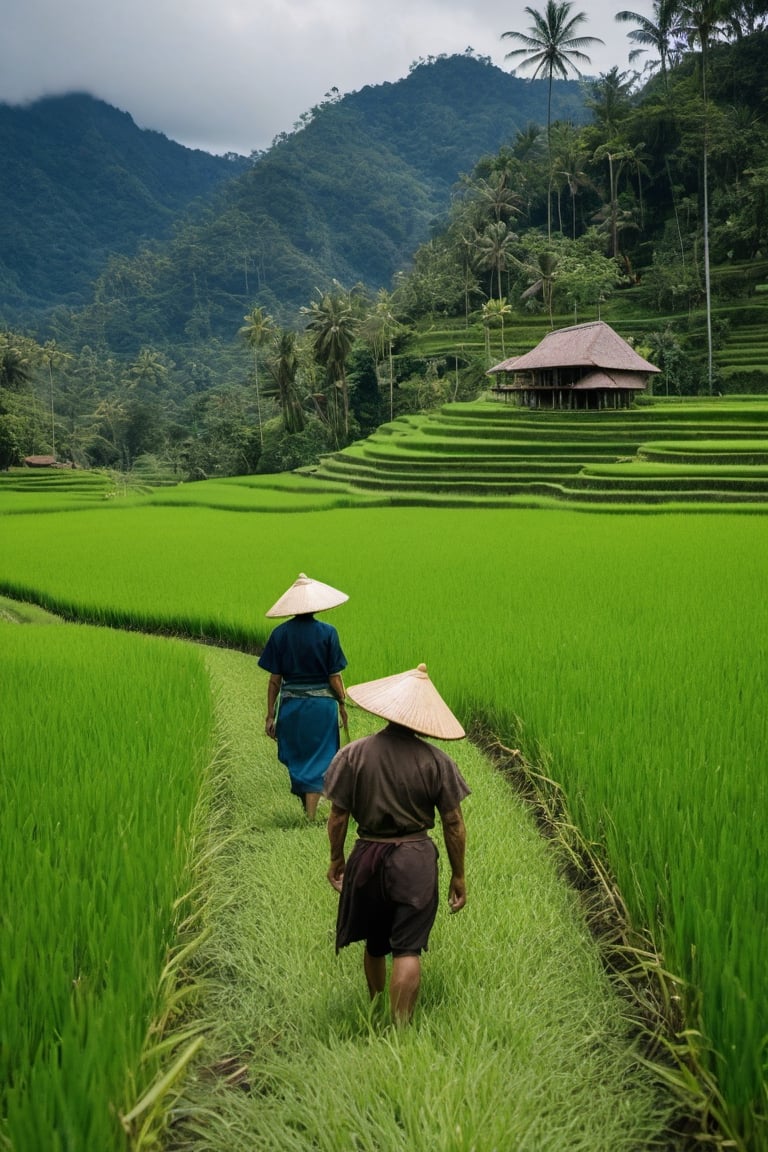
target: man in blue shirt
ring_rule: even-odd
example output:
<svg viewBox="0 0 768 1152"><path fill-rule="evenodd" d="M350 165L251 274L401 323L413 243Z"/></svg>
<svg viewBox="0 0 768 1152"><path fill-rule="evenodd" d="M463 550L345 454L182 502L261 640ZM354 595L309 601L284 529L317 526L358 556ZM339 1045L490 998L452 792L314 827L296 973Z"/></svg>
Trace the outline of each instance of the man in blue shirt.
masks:
<svg viewBox="0 0 768 1152"><path fill-rule="evenodd" d="M292 617L274 629L257 663L270 674L267 692L266 734L277 741L278 758L288 769L292 792L299 797L309 820L314 820L323 785L323 774L339 747L339 718L346 728L345 690L341 674L347 663L335 628L326 622L315 620L314 613L335 607L348 599L346 594L302 574L267 613L267 617Z"/></svg>

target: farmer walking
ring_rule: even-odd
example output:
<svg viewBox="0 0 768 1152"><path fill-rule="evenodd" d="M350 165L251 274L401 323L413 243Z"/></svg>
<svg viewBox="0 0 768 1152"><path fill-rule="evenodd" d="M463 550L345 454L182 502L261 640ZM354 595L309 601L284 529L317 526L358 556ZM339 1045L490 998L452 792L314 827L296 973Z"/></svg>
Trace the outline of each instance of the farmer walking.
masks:
<svg viewBox="0 0 768 1152"><path fill-rule="evenodd" d="M340 895L336 931L336 951L355 941L365 940L364 971L371 999L385 989L387 954L393 954L389 1001L394 1020L402 1025L411 1019L421 980L421 952L426 949L438 906L437 847L429 835L438 812L451 871L448 900L451 912L458 912L466 903L464 865L466 833L460 805L470 791L455 762L444 751L422 739L421 735L448 740L464 738L465 732L436 690L423 663L414 670L352 687L347 696L364 709L388 721L384 730L346 745L333 759L325 776L325 793L332 803L328 826L331 859L327 877ZM357 837L349 859L345 861L344 849L350 816L357 822Z"/></svg>
<svg viewBox="0 0 768 1152"><path fill-rule="evenodd" d="M292 793L299 797L309 820L314 820L323 785L323 775L340 745L339 718L346 729L345 691L341 673L347 664L336 629L330 624L315 619L314 613L335 607L347 601L348 595L302 574L266 614L268 618L291 617L273 630L257 663L270 674L267 691L266 735L277 741L278 758L288 769Z"/></svg>

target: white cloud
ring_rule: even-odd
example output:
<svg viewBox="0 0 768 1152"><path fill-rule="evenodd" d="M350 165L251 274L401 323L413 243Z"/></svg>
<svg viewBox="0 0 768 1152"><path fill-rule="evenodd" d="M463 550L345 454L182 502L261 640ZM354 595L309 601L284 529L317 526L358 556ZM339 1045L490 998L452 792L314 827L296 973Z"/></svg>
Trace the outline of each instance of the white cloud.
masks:
<svg viewBox="0 0 768 1152"><path fill-rule="evenodd" d="M0 99L11 103L82 89L129 112L141 126L157 129L186 144L214 151L248 151L266 147L278 132L290 130L295 121L335 85L342 93L402 77L416 58L464 51L468 45L503 67L506 48L499 35L510 28L525 31L531 23L522 3L513 6L494 0L482 7L457 0L391 0L385 9L373 0L262 0L258 5L236 0L134 0L129 4L91 0L5 0L0 45ZM595 11L583 32L604 38L608 47L589 51L595 74L616 65L627 69L627 26L617 25L596 0L577 1L574 10ZM650 13L650 3L645 0L635 8Z"/></svg>

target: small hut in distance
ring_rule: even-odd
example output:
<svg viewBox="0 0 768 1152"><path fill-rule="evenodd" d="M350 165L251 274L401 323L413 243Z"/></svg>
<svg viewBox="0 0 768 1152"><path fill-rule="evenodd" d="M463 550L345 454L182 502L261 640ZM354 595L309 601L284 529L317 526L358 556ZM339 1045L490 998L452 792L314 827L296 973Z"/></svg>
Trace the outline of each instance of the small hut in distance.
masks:
<svg viewBox="0 0 768 1152"><path fill-rule="evenodd" d="M505 399L514 396L521 405L534 408L598 409L627 407L639 393L646 389L649 375L661 371L641 356L604 321L595 321L549 332L529 353L505 360L488 370L488 375L498 378L491 391Z"/></svg>

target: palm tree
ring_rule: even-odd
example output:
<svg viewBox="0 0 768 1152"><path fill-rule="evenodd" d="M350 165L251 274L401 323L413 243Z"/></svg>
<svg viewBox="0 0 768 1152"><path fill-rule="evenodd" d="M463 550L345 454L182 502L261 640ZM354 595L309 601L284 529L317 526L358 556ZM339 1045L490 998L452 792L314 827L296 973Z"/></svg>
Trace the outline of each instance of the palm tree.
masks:
<svg viewBox="0 0 768 1152"><path fill-rule="evenodd" d="M541 151L541 127L534 122L529 121L525 128L517 131L513 144L513 153L515 158L521 161L537 160Z"/></svg>
<svg viewBox="0 0 768 1152"><path fill-rule="evenodd" d="M0 336L0 387L6 388L10 391L18 391L31 380L31 369L29 359L20 348L10 343L6 337Z"/></svg>
<svg viewBox="0 0 768 1152"><path fill-rule="evenodd" d="M591 64L590 58L581 50L595 44L604 44L601 39L589 36L577 36L576 32L587 18L585 13L570 14L574 4L569 0L547 0L544 14L530 7L523 9L534 20L527 33L509 31L502 33L502 38L519 42L523 46L506 53L507 60L523 57L520 67L533 69L532 80L542 76L548 79L547 122L547 135L550 171L547 204L548 239L551 239L551 191L552 175L551 152L551 102L553 77L567 79L570 71L580 78L581 72L578 66Z"/></svg>
<svg viewBox="0 0 768 1152"><path fill-rule="evenodd" d="M708 362L708 390L711 395L713 389L713 356L711 306L711 288L709 244L708 164L709 150L709 112L707 86L708 52L710 43L721 31L723 14L726 9L723 0L692 0L680 6L680 30L692 45L698 42L701 50L701 76L704 119L702 179L703 205L703 236Z"/></svg>
<svg viewBox="0 0 768 1152"><path fill-rule="evenodd" d="M144 347L139 353L138 357L130 367L128 375L130 388L137 387L146 391L157 392L168 376L168 368L163 356L152 348Z"/></svg>
<svg viewBox="0 0 768 1152"><path fill-rule="evenodd" d="M381 363L388 358L389 380L389 398L390 420L393 420L393 393L394 385L393 346L395 338L401 326L393 312L392 294L383 288L378 291L375 306L364 316L361 327L361 334L371 345L377 372Z"/></svg>
<svg viewBox="0 0 768 1152"><path fill-rule="evenodd" d="M545 250L536 255L536 265L529 265L527 270L534 278L532 283L521 295L521 299L528 300L540 294L543 302L548 311L550 322L550 327L554 328L553 313L553 303L554 287L559 258L553 251Z"/></svg>
<svg viewBox="0 0 768 1152"><path fill-rule="evenodd" d="M670 98L669 81L669 65L675 62L679 53L679 42L682 32L680 12L680 0L653 0L653 19L629 10L618 12L614 18L621 23L633 22L638 26L627 33L628 39L637 45L629 54L629 63L633 62L646 51L655 50L659 60L649 62L646 67L653 72L657 65L661 71L665 96L668 103ZM679 219L677 196L671 170L669 153L664 149L664 164L668 179L683 264L685 260L684 246Z"/></svg>
<svg viewBox="0 0 768 1152"><path fill-rule="evenodd" d="M57 345L55 340L51 339L46 342L42 349L41 357L48 370L50 416L51 428L51 453L55 458L56 452L55 422L54 403L53 372L54 367L59 368L63 366L72 359L71 355L62 351Z"/></svg>
<svg viewBox="0 0 768 1152"><path fill-rule="evenodd" d="M257 406L257 417L259 430L260 444L263 449L263 432L260 397L259 378L259 366L258 361L259 351L274 333L274 319L260 307L254 307L244 318L246 323L239 329L239 333L253 350L254 362L254 376Z"/></svg>
<svg viewBox="0 0 768 1152"><path fill-rule="evenodd" d="M584 167L587 160L587 155L580 131L571 122L563 122L553 125L553 167L556 175L566 182L571 199L572 217L572 238L576 240L576 198L580 190L591 187L591 181Z"/></svg>
<svg viewBox="0 0 768 1152"><path fill-rule="evenodd" d="M502 357L506 359L506 353L504 335L504 317L511 314L512 310L507 300L503 299L490 299L483 305L482 312L483 322L487 334L490 326L498 321L501 329L501 343ZM489 353L489 335L487 335L486 346L487 353Z"/></svg>
<svg viewBox="0 0 768 1152"><path fill-rule="evenodd" d="M609 173L609 194L604 217L609 226L612 256L618 259L618 188L619 178L626 162L630 157L632 150L622 130L631 112L630 94L634 79L633 74L621 71L614 65L607 73L603 74L591 86L589 95L584 104L591 110L605 140L594 151L593 160L607 160Z"/></svg>
<svg viewBox="0 0 768 1152"><path fill-rule="evenodd" d="M295 332L283 329L275 339L275 355L268 365L274 384L272 391L279 403L286 432L292 434L302 431L305 426L305 418L296 386L298 367L297 337Z"/></svg>
<svg viewBox="0 0 768 1152"><path fill-rule="evenodd" d="M490 269L496 272L497 282L497 295L500 300L503 296L501 277L502 272L507 270L515 261L513 250L518 238L507 226L503 221L490 223L482 233L475 235L475 260L480 269Z"/></svg>
<svg viewBox="0 0 768 1152"><path fill-rule="evenodd" d="M486 178L482 178L472 181L470 185L470 196L483 210L491 215L494 221L506 221L514 215L519 215L521 199L517 192L510 186L506 173L499 171L495 171Z"/></svg>
<svg viewBox="0 0 768 1152"><path fill-rule="evenodd" d="M638 26L627 33L628 39L637 46L630 53L628 59L631 64L641 55L647 51L652 50L657 54L659 68L662 75L665 92L668 92L668 65L674 53L675 40L679 30L679 0L653 0L653 18L635 12L626 10L616 13L615 18L620 23L634 23Z"/></svg>
<svg viewBox="0 0 768 1152"><path fill-rule="evenodd" d="M313 338L313 354L316 361L325 368L332 384L341 391L342 396L345 438L349 433L349 400L346 376L346 364L352 349L359 324L348 293L344 292L338 283L334 281L334 291L319 292L320 299L301 309L302 314L309 316L307 327Z"/></svg>

